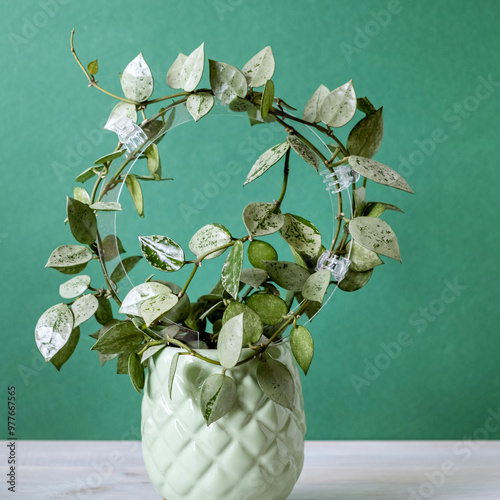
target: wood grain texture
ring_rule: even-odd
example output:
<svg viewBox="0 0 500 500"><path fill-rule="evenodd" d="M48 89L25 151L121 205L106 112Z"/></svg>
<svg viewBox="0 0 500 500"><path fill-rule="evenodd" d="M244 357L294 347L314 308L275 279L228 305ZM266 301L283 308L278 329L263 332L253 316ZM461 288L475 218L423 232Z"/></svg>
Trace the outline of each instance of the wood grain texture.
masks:
<svg viewBox="0 0 500 500"><path fill-rule="evenodd" d="M289 500L417 500L429 498L443 500L500 500L500 441L454 442L450 441L418 442L337 441L332 442L310 441L306 443L306 458L303 473ZM5 483L1 485L0 497L21 500L161 500L150 483L143 464L140 442L134 441L18 441L17 446L17 490L15 495L7 492ZM5 478L6 466L4 460L0 467L0 474ZM0 445L5 449L6 441Z"/></svg>

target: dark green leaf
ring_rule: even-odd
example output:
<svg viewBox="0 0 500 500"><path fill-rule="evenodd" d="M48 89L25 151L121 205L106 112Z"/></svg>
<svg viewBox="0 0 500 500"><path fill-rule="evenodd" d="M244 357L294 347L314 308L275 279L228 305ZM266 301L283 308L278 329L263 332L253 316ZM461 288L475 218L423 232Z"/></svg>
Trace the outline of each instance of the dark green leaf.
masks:
<svg viewBox="0 0 500 500"><path fill-rule="evenodd" d="M367 284L373 273L373 269L363 272L357 272L349 268L344 278L339 282L338 286L341 290L349 292L358 290Z"/></svg>
<svg viewBox="0 0 500 500"><path fill-rule="evenodd" d="M132 322L127 321L118 323L105 332L93 346L91 349L101 352L103 354L127 353L134 352L142 342L144 338L142 331L137 328Z"/></svg>
<svg viewBox="0 0 500 500"><path fill-rule="evenodd" d="M259 292L247 297L246 304L259 315L264 324L269 325L275 325L281 322L283 318L288 312L288 306L281 298L271 293Z"/></svg>
<svg viewBox="0 0 500 500"><path fill-rule="evenodd" d="M219 361L224 368L228 369L234 367L239 360L241 354L243 342L243 313L241 313L224 322L218 338L217 349Z"/></svg>
<svg viewBox="0 0 500 500"><path fill-rule="evenodd" d="M102 165L105 163L111 162L116 159L120 157L124 154L125 150L124 149L120 149L120 150L110 153L101 157L94 162L95 165ZM90 168L95 168L96 170L100 170L103 168L99 169L97 168L99 167L92 167ZM133 121L136 122L135 118Z"/></svg>
<svg viewBox="0 0 500 500"><path fill-rule="evenodd" d="M255 105L247 99L239 97L235 97L229 104L229 109L234 112L248 112L255 108Z"/></svg>
<svg viewBox="0 0 500 500"><path fill-rule="evenodd" d="M109 322L105 323L102 327L97 333L96 335L91 335L91 337L97 340L103 335L112 327L121 322L116 319L111 319ZM113 360L119 355L117 354L109 354L109 355L98 352L98 356L101 366L105 366L106 362Z"/></svg>
<svg viewBox="0 0 500 500"><path fill-rule="evenodd" d="M125 352L124 353L120 353L117 358L117 374L128 374L128 363L129 353Z"/></svg>
<svg viewBox="0 0 500 500"><path fill-rule="evenodd" d="M310 332L304 326L300 325L291 329L290 338L290 345L294 356L297 362L307 376L308 370L312 361L314 353L314 343Z"/></svg>
<svg viewBox="0 0 500 500"><path fill-rule="evenodd" d="M240 277L243 263L244 251L244 247L242 242L238 239L234 244L225 262L222 270L221 279L224 288L232 297L236 299L238 295L240 282Z"/></svg>
<svg viewBox="0 0 500 500"><path fill-rule="evenodd" d="M64 363L66 363L73 353L78 343L80 336L80 331L79 327L75 327L71 333L69 338L62 348L49 360L56 368L59 372Z"/></svg>
<svg viewBox="0 0 500 500"><path fill-rule="evenodd" d="M267 261L263 261L264 266L271 279L279 286L288 290L297 291L301 291L304 284L310 275L309 271L298 265L296 263L284 261Z"/></svg>
<svg viewBox="0 0 500 500"><path fill-rule="evenodd" d="M97 231L97 223L95 215L92 209L86 204L69 197L67 197L67 214L71 231L77 241L83 244L91 244L95 242Z"/></svg>
<svg viewBox="0 0 500 500"><path fill-rule="evenodd" d="M264 120L268 115L273 106L274 100L274 95L275 89L272 80L266 81L264 91L262 97L260 109L261 115Z"/></svg>
<svg viewBox="0 0 500 500"><path fill-rule="evenodd" d="M272 359L268 359L260 363L257 369L257 380L263 392L273 401L280 405L293 411L294 410L295 390L295 384L292 375L286 366L277 360Z"/></svg>
<svg viewBox="0 0 500 500"><path fill-rule="evenodd" d="M401 213L405 213L400 209L394 205L381 202L368 202L363 212L363 216L374 217L378 217L386 210L396 211Z"/></svg>
<svg viewBox="0 0 500 500"><path fill-rule="evenodd" d="M366 206L366 190L364 187L360 187L355 189L353 193L356 211L358 215L362 215L364 210Z"/></svg>
<svg viewBox="0 0 500 500"><path fill-rule="evenodd" d="M128 370L131 381L134 387L139 394L141 394L141 392L144 387L145 381L145 377L144 368L141 362L140 356L133 352L129 354L128 361Z"/></svg>
<svg viewBox="0 0 500 500"><path fill-rule="evenodd" d="M83 183L90 179L96 175L96 172L98 172L102 171L103 167L90 167L84 171L77 176L75 180L78 182Z"/></svg>
<svg viewBox="0 0 500 500"><path fill-rule="evenodd" d="M105 262L113 261L119 254L126 253L120 240L116 235L110 234L105 237L102 241L101 248Z"/></svg>
<svg viewBox="0 0 500 500"><path fill-rule="evenodd" d="M157 269L168 272L173 272L182 268L185 262L184 253L180 245L173 240L167 237L159 235L153 235L151 236L139 236L139 239L142 253L148 262Z"/></svg>
<svg viewBox="0 0 500 500"><path fill-rule="evenodd" d="M235 382L229 376L220 374L212 374L204 382L201 389L200 400L200 404L203 416L208 427L210 425L228 413L235 403L237 395L237 390Z"/></svg>
<svg viewBox="0 0 500 500"><path fill-rule="evenodd" d="M357 155L362 157L371 158L376 154L380 147L383 135L383 123L382 108L373 113L366 116L357 123L351 131L348 137L347 143L347 147L351 155Z"/></svg>
<svg viewBox="0 0 500 500"><path fill-rule="evenodd" d="M144 217L144 207L142 190L140 184L135 175L129 173L125 179L126 185L130 193L138 214L140 217Z"/></svg>
<svg viewBox="0 0 500 500"><path fill-rule="evenodd" d="M357 109L360 109L359 110L367 115L374 113L376 109L367 97L360 97L362 98L357 98Z"/></svg>
<svg viewBox="0 0 500 500"><path fill-rule="evenodd" d="M83 270L92 258L92 254L88 247L76 245L64 245L55 249L49 258L45 267L49 267L55 269L64 274L77 274Z"/></svg>
<svg viewBox="0 0 500 500"><path fill-rule="evenodd" d="M273 246L268 243L264 241L258 240L253 240L248 247L247 254L251 265L257 268L265 270L265 266L263 261L270 260L268 261L273 261L278 259L278 255L276 251Z"/></svg>
<svg viewBox="0 0 500 500"><path fill-rule="evenodd" d="M95 317L98 323L102 325L106 325L113 320L113 314L111 304L108 298L102 297L97 298L99 304L97 309L95 313Z"/></svg>
<svg viewBox="0 0 500 500"><path fill-rule="evenodd" d="M350 156L348 160L351 167L354 170L365 177L375 182L408 192L413 194L413 191L402 177L398 173L387 166L374 160L357 156Z"/></svg>
<svg viewBox="0 0 500 500"><path fill-rule="evenodd" d="M135 266L142 258L142 256L131 256L126 258L119 262L111 274L110 278L115 284L122 280Z"/></svg>

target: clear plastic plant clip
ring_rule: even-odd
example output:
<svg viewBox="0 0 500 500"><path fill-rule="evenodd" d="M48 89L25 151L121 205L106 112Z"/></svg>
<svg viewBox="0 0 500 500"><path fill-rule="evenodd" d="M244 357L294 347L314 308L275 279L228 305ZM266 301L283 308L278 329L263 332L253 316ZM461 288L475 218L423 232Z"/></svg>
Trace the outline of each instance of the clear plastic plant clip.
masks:
<svg viewBox="0 0 500 500"><path fill-rule="evenodd" d="M351 169L348 165L341 165L333 169L333 174L327 170L322 171L321 173L324 177L323 181L326 185L326 190L332 194L340 192L348 188L353 183L358 181L360 177L360 174Z"/></svg>
<svg viewBox="0 0 500 500"><path fill-rule="evenodd" d="M143 145L148 139L144 131L130 119L124 116L118 119L111 124L107 129L114 131L118 136L119 140L125 147L129 154L131 153Z"/></svg>
<svg viewBox="0 0 500 500"><path fill-rule="evenodd" d="M351 261L347 258L338 256L334 254L332 255L330 251L325 251L318 259L316 267L316 271L324 269L328 269L332 273L333 277L337 283L341 282L344 279Z"/></svg>

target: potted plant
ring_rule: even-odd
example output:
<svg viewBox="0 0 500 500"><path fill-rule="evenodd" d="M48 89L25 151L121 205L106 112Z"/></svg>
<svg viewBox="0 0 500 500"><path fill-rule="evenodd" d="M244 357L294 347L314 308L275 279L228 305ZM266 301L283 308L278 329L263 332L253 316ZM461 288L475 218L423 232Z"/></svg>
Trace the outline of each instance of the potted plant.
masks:
<svg viewBox="0 0 500 500"><path fill-rule="evenodd" d="M93 317L103 326L92 335L101 364L116 359L118 373L128 374L137 392L143 392L142 419L143 447L146 466L158 493L169 499L245 499L282 500L289 495L302 469L305 422L300 382L295 360L306 375L314 355L313 337L301 320L314 317L322 307L326 294L333 290L354 291L366 285L383 256L401 261L397 239L391 228L380 217L385 210L401 210L389 203L366 201L366 185L369 180L412 193L404 179L391 168L372 159L379 148L383 131L382 108L376 110L367 98L356 98L352 80L331 91L321 84L308 101L300 119L292 113L296 110L276 95L272 79L275 63L271 47L266 47L247 62L241 70L227 63L209 60L210 88L198 88L205 66L204 44L187 56L180 53L167 73L167 83L175 93L152 99L153 75L141 54L134 59L121 74L122 97L101 88L96 79L98 60L84 66L75 51L71 32L71 50L90 85L117 100L105 128L118 134L119 142L115 150L97 159L95 165L76 176L77 183L94 182L91 190L78 186L67 200L67 223L76 242L56 247L45 266L74 277L59 286L63 301L43 313L34 329L37 345L44 358L60 370L77 346L81 324ZM187 111L196 122L208 114L216 101L228 106L232 113L247 113L251 125L273 123L283 127L283 140L263 153L249 169L244 185L257 180L271 167L284 169L280 195L276 200L254 201L243 208L241 233L233 236L220 221L195 229L187 251L168 235L139 235L140 254L122 259L123 248L117 234L102 234L101 220L108 214L123 210L115 194L122 185L130 192L139 216L143 216L142 181L163 181L158 144L175 123L176 112ZM309 175L320 174L337 203L336 228L332 241L325 242L313 223L300 216L282 211L292 161L304 161L311 167ZM194 302L186 293L205 259L221 259L221 277ZM142 257L148 261L155 274L122 295L119 283ZM100 264L104 280L99 287L91 286L89 276L81 273L93 259ZM290 247L290 258L280 261L274 248L266 239L270 236L283 239ZM365 115L351 129L345 144L337 138L335 129L349 124L358 109ZM330 144L321 149L299 129L300 125L323 135ZM177 283L170 276L185 266L193 268L186 283ZM140 175L129 170L136 163L145 170ZM245 252L252 267L244 267Z"/></svg>

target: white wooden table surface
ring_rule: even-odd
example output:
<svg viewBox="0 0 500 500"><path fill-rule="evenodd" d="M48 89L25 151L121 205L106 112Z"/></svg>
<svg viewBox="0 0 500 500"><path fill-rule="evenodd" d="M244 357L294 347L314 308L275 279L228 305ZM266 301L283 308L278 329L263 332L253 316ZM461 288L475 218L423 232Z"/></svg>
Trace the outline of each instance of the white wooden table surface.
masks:
<svg viewBox="0 0 500 500"><path fill-rule="evenodd" d="M342 441L308 441L306 445L306 458L303 473L288 500L419 500L423 499L472 500L500 500L500 441L453 442L449 441L418 442ZM17 441L17 483L15 495L8 491L5 476L7 469L6 442L2 441L0 457L0 500L160 500L149 481L142 461L140 442L132 441Z"/></svg>

